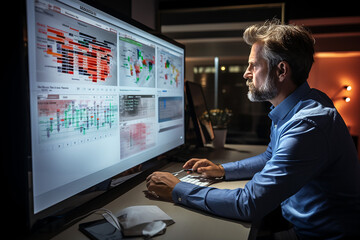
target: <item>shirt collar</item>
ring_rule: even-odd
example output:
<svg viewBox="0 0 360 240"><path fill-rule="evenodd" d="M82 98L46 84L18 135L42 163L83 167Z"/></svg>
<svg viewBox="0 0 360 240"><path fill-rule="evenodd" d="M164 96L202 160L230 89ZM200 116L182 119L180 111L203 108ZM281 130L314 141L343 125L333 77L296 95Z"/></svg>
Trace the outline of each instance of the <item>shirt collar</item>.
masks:
<svg viewBox="0 0 360 240"><path fill-rule="evenodd" d="M306 82L301 85L292 93L276 107L272 106L271 109L272 109L268 116L269 116L272 121L276 124L286 116L294 107L299 101L301 99L309 92L310 88L307 82Z"/></svg>

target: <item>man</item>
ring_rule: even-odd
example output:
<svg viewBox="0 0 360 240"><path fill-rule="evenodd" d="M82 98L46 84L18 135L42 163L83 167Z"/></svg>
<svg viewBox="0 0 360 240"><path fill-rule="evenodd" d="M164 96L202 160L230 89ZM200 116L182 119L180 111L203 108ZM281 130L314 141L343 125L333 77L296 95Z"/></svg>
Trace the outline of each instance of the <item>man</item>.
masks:
<svg viewBox="0 0 360 240"><path fill-rule="evenodd" d="M308 31L298 26L282 25L275 21L269 21L264 24L251 26L244 32L244 39L251 47L248 67L244 75L249 88L248 97L251 101L269 101L273 105L269 116L272 120L271 133L271 140L266 151L260 155L236 162L216 165L206 159L192 159L185 163L184 168L190 168L209 177L222 177L226 180L252 178L243 189L228 190L197 186L181 182L169 173L155 172L147 178L148 189L154 192L163 199L213 213L220 216L248 221L258 220L281 204L282 216L293 224L295 232L299 238L339 239L360 236L360 166L354 145L344 122L328 97L323 93L310 87L306 81L313 62L314 40Z"/></svg>

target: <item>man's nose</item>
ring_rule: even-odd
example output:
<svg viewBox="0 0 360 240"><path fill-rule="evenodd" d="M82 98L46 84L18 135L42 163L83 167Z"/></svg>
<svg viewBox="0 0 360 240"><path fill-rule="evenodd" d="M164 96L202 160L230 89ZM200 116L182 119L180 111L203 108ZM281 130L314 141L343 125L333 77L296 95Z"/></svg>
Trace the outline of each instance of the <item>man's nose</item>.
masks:
<svg viewBox="0 0 360 240"><path fill-rule="evenodd" d="M251 73L247 68L243 76L243 77L245 80L250 79L252 78L252 74Z"/></svg>

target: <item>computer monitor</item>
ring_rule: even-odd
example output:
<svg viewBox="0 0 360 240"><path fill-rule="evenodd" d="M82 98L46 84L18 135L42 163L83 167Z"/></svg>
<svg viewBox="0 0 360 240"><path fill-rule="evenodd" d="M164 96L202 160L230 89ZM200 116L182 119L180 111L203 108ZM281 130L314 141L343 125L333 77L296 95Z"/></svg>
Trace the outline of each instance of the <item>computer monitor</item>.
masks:
<svg viewBox="0 0 360 240"><path fill-rule="evenodd" d="M193 127L196 135L196 146L203 147L207 144L211 143L215 138L211 120L210 117L210 113L208 109L202 87L200 84L194 82L186 81L186 89L187 103L188 111L191 117L193 123Z"/></svg>
<svg viewBox="0 0 360 240"><path fill-rule="evenodd" d="M28 65L24 70L28 71L31 154L28 155L31 161L30 188L30 227L39 220L54 214L58 211L73 207L83 201L73 201L74 196L84 193L94 186L101 184L115 184L110 179L118 174L134 167L141 172L139 165L184 143L184 46L169 39L152 34L142 25L129 19L120 19L82 2L75 0L26 0Z"/></svg>

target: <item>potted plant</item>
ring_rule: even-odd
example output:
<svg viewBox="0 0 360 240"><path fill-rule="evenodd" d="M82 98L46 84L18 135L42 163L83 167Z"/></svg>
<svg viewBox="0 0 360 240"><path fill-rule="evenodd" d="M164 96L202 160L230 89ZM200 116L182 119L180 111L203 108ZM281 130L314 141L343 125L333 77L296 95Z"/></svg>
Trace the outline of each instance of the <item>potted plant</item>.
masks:
<svg viewBox="0 0 360 240"><path fill-rule="evenodd" d="M205 112L202 117L203 117L208 120L209 118L211 122L214 130L215 140L214 138L213 144L215 148L220 148L224 147L225 141L226 141L227 127L231 119L232 113L233 112L229 109L225 108L226 109L212 109L211 108L210 113Z"/></svg>

